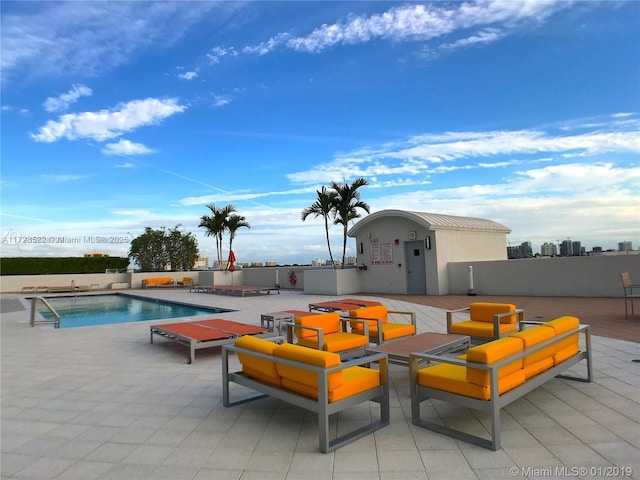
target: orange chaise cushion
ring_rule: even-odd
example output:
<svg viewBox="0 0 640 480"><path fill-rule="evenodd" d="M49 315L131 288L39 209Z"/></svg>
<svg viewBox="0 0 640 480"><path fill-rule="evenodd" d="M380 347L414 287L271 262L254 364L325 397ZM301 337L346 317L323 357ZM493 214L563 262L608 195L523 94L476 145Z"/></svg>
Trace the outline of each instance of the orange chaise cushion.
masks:
<svg viewBox="0 0 640 480"><path fill-rule="evenodd" d="M238 353L238 358L242 366L243 373L262 382L279 387L281 386L281 379L276 367L276 362L254 357L243 353ZM271 356L278 345L273 342L248 335L240 338L234 343L237 347L242 348Z"/></svg>
<svg viewBox="0 0 640 480"><path fill-rule="evenodd" d="M579 352L579 335L576 333L556 343L556 352L554 356L554 362L556 365L576 354ZM568 316L563 316L543 324L544 326L552 328L556 335L575 329L579 329L580 323L578 317Z"/></svg>

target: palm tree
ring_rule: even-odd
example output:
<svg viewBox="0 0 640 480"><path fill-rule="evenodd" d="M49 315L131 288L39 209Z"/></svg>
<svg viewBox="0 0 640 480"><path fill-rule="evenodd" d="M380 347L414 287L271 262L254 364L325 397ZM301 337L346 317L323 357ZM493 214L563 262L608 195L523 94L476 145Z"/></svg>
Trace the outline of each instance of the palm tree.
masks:
<svg viewBox="0 0 640 480"><path fill-rule="evenodd" d="M329 235L329 218L334 208L336 194L335 192L327 191L327 189L324 185L321 190L317 190L317 199L312 205L304 209L301 213L301 220L305 221L308 216L312 215L316 218L322 215L324 222L326 235L326 239L329 252L330 259L333 266L335 269L335 263L332 254Z"/></svg>
<svg viewBox="0 0 640 480"><path fill-rule="evenodd" d="M233 214L228 216L226 223L226 227L230 235L229 240L229 250L232 251L232 243L236 235L237 230L242 227L250 228L250 224L247 222L245 217L240 215Z"/></svg>
<svg viewBox="0 0 640 480"><path fill-rule="evenodd" d="M222 208L217 207L212 203L205 206L212 212L212 215L202 215L200 225L198 226L206 229L205 235L210 236L214 236L216 240L216 246L219 268L222 269L223 263L223 253L222 249L223 245L223 235L227 229L227 221L230 214L236 211L234 205L228 205Z"/></svg>
<svg viewBox="0 0 640 480"><path fill-rule="evenodd" d="M361 216L357 210L359 208L364 210L369 214L370 208L368 204L360 200L360 194L358 190L360 187L368 185L368 181L361 177L354 180L353 184L332 182L330 186L335 193L334 206L333 210L334 218L334 224L339 224L343 226L343 243L342 266L344 269L346 252L347 236L349 222Z"/></svg>

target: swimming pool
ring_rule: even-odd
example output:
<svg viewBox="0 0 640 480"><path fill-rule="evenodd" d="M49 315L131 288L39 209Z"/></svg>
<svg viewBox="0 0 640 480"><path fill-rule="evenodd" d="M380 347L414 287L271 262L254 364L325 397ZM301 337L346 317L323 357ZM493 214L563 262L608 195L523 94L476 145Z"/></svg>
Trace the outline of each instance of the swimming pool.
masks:
<svg viewBox="0 0 640 480"><path fill-rule="evenodd" d="M189 305L116 293L100 295L46 297L47 302L60 314L60 328L67 328L124 323L212 314L227 312L232 310L214 307L197 307ZM37 312L47 319L52 321L55 317L42 303L38 303Z"/></svg>

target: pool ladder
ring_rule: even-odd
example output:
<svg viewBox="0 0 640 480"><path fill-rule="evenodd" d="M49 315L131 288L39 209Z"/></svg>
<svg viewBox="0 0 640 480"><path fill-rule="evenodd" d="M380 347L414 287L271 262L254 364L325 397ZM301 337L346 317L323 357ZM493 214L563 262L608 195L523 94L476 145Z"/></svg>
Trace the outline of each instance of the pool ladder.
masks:
<svg viewBox="0 0 640 480"><path fill-rule="evenodd" d="M54 308L49 304L45 298L38 296L34 296L31 300L30 326L33 327L34 325L47 324L54 324L54 328L59 328L60 324L60 316ZM35 318L36 308L36 304L39 299L49 310L54 316L54 320L36 320Z"/></svg>

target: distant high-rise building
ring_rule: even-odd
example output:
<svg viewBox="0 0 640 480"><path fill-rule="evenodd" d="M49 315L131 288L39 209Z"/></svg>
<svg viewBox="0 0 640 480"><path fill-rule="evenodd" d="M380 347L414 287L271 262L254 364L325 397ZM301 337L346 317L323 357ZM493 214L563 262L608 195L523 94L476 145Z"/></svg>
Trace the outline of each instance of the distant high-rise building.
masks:
<svg viewBox="0 0 640 480"><path fill-rule="evenodd" d="M571 255L574 256L581 256L583 252L582 251L581 241L574 241L572 242L571 243Z"/></svg>
<svg viewBox="0 0 640 480"><path fill-rule="evenodd" d="M545 243L541 245L541 255L544 256L557 256L558 253L556 244L552 243L545 242Z"/></svg>
<svg viewBox="0 0 640 480"><path fill-rule="evenodd" d="M265 264L268 268L269 267L277 266L277 261L273 260L269 261L266 261Z"/></svg>
<svg viewBox="0 0 640 480"><path fill-rule="evenodd" d="M510 259L518 259L523 258L522 252L522 248L519 246L508 246L507 249L507 258Z"/></svg>
<svg viewBox="0 0 640 480"><path fill-rule="evenodd" d="M631 241L624 241L618 243L618 251L629 251L633 250L632 243Z"/></svg>
<svg viewBox="0 0 640 480"><path fill-rule="evenodd" d="M520 246L523 258L529 258L533 257L532 245L531 242L523 242Z"/></svg>
<svg viewBox="0 0 640 480"><path fill-rule="evenodd" d="M560 246L560 256L571 256L572 253L571 240L563 240Z"/></svg>
<svg viewBox="0 0 640 480"><path fill-rule="evenodd" d="M210 261L210 257L208 256L200 256L196 261L194 268L198 270L202 270L210 268L209 267Z"/></svg>

